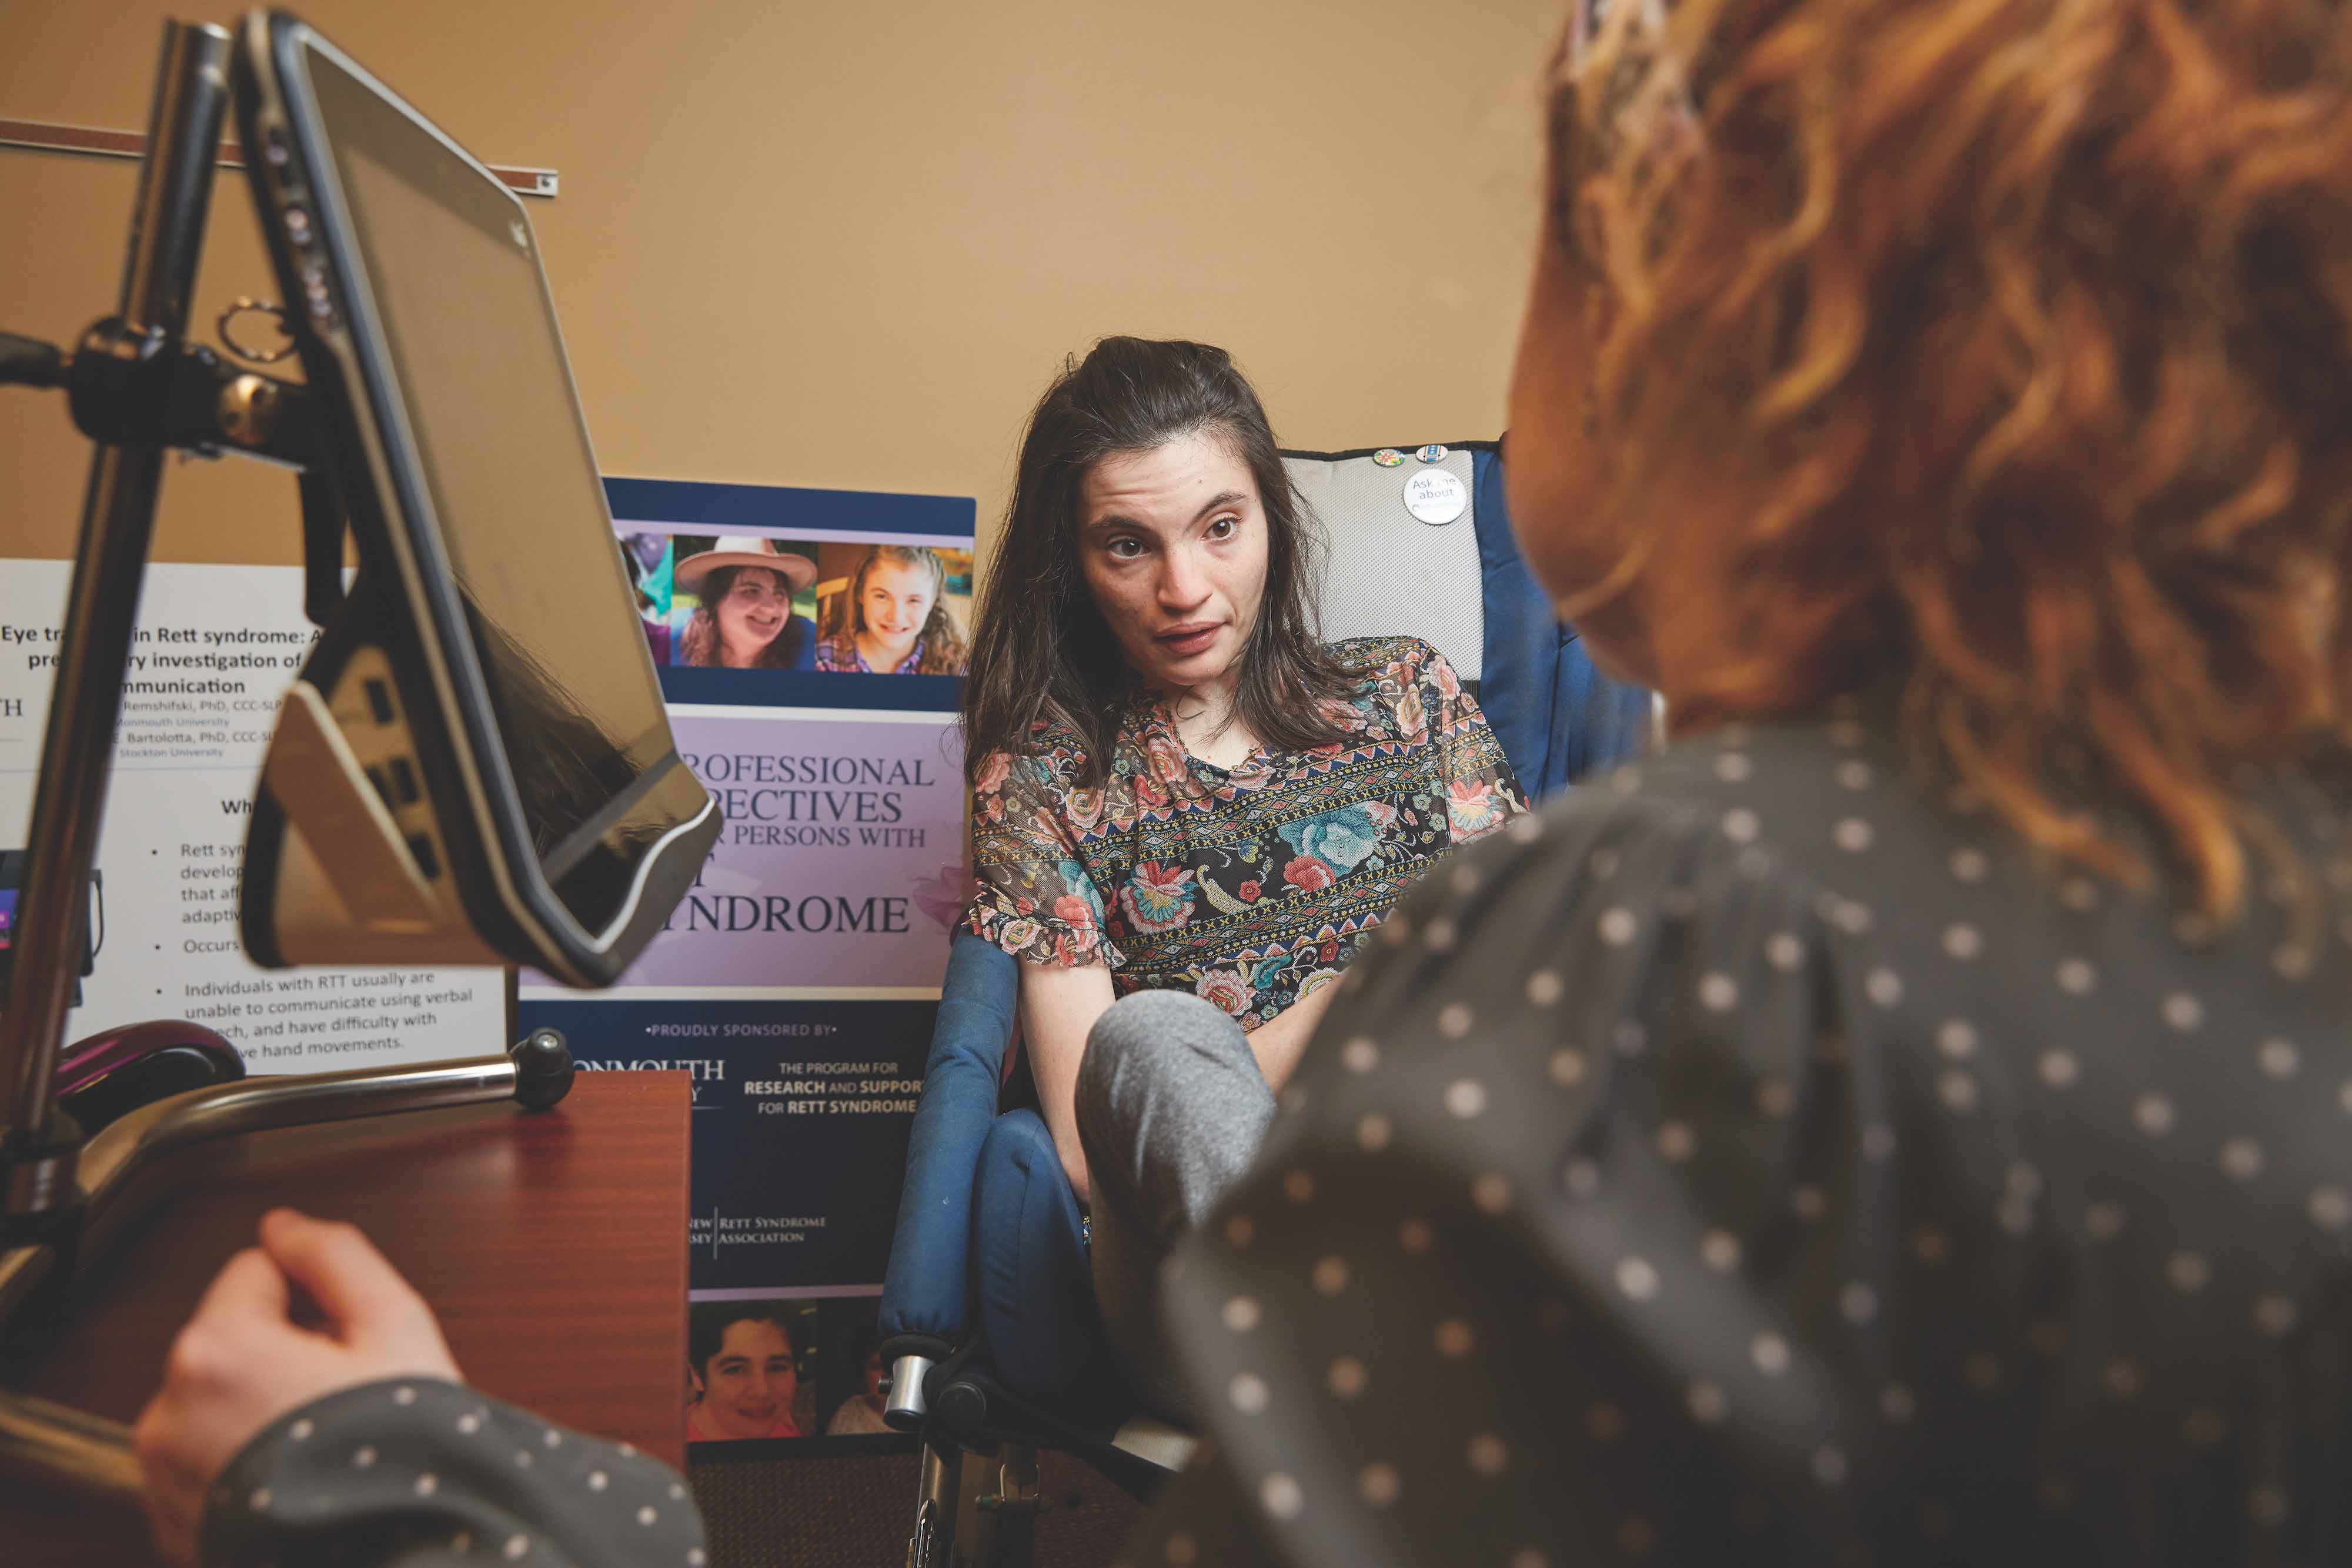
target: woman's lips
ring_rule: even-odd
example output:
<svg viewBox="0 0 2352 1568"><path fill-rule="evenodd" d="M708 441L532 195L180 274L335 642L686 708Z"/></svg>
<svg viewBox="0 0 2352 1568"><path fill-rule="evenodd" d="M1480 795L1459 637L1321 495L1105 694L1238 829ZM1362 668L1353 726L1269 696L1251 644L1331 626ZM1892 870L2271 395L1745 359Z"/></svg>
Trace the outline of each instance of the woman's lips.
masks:
<svg viewBox="0 0 2352 1568"><path fill-rule="evenodd" d="M1164 649L1180 657L1189 656L1204 651L1213 643L1221 628L1216 624L1194 630L1160 635L1156 640Z"/></svg>

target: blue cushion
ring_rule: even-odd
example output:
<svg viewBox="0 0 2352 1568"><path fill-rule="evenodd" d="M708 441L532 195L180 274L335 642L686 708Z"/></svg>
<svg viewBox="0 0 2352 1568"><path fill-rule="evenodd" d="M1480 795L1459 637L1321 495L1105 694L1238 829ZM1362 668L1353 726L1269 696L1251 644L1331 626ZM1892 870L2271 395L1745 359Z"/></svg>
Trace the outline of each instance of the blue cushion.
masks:
<svg viewBox="0 0 2352 1568"><path fill-rule="evenodd" d="M995 1118L982 1146L974 1180L971 1250L977 1316L1001 1377L1016 1394L1051 1396L1067 1388L1090 1358L1097 1343L1089 1263L1083 1239L1080 1211L1048 1128L1037 1112L1024 1108Z"/></svg>
<svg viewBox="0 0 2352 1568"><path fill-rule="evenodd" d="M1654 719L1654 696L1648 689L1616 680L1600 670L1585 652L1580 639L1570 629L1561 649L1551 726L1554 750L1548 763L1544 795L1645 749Z"/></svg>
<svg viewBox="0 0 2352 1568"><path fill-rule="evenodd" d="M1482 448L1474 454L1473 517L1479 542L1484 622L1482 706L1523 788L1532 800L1545 800L1591 770L1643 750L1649 731L1653 700L1647 689L1615 680L1594 667L1575 629L1559 621L1554 605L1525 563L1511 526L1501 453Z"/></svg>
<svg viewBox="0 0 2352 1568"><path fill-rule="evenodd" d="M1479 695L1481 706L1523 789L1534 799L1546 796L1561 630L1549 600L1525 565L1509 524L1500 454L1483 449L1473 454L1473 517L1479 549L1484 620L1483 671Z"/></svg>

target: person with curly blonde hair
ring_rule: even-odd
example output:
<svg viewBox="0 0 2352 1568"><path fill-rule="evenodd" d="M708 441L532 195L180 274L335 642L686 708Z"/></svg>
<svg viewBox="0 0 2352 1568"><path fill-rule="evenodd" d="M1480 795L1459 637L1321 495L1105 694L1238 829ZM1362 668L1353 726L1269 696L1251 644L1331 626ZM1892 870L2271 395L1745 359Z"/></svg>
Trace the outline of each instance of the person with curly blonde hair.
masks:
<svg viewBox="0 0 2352 1568"><path fill-rule="evenodd" d="M1511 401L1510 499L1528 552L1599 655L1666 695L1673 743L1471 846L1391 915L1299 1056L1257 1156L1169 1255L1158 1313L1208 1441L1126 1561L1211 1564L2316 1563L2352 1559L2346 1454L2352 1453L2352 800L2343 580L2352 534L2352 7L2315 0L1620 0L1577 15L1555 67L1546 224ZM472 1423L521 1418L460 1388L429 1312L356 1237L278 1215L215 1286L139 1430L159 1539L185 1552L203 1521L218 1562L284 1557L298 1467L371 1435L450 1474L439 1484L300 1514L309 1539L373 1544L456 1511ZM330 1308L323 1333L288 1321L289 1280ZM700 1561L699 1541L662 1539L661 1562ZM571 1518L552 1490L526 1517Z"/></svg>
<svg viewBox="0 0 2352 1568"><path fill-rule="evenodd" d="M2352 772L2345 766L2352 636L2339 607L2352 484L2352 8L2305 0L1626 0L1575 17L1554 72L1546 226L1511 398L1510 497L1526 550L1599 658L1664 694L1673 741L1470 853L1385 928L1402 940L1351 974L1294 1080L1302 1102L1173 1261L1161 1310L1204 1416L1211 1458L1166 1500L1132 1561L1253 1563L2319 1563L2351 1557L2352 1363L2343 1354L2352 1262Z"/></svg>
<svg viewBox="0 0 2352 1568"><path fill-rule="evenodd" d="M947 572L942 557L929 548L875 544L854 570L814 653L814 668L833 673L963 674L969 661L969 646L943 603Z"/></svg>

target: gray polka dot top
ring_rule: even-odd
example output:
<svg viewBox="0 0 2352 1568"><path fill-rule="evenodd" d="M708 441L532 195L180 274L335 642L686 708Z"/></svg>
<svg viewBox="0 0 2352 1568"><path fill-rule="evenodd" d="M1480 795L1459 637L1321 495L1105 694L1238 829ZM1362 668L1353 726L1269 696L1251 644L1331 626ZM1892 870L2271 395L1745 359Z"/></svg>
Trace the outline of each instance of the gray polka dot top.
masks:
<svg viewBox="0 0 2352 1568"><path fill-rule="evenodd" d="M1131 1563L1445 1564L1447 1568L1559 1568L1582 1563L2279 1563L2352 1561L2352 786L2332 763L2267 780L2249 794L2291 856L2262 863L2243 921L2221 930L2183 913L2178 887L2142 893L2036 862L1979 801L1922 775L1889 720L1853 707L1820 721L1721 730L1591 782L1434 875L1346 983L1255 1167L1171 1264L1170 1332L1207 1409L1212 1459L1176 1486L1129 1552ZM2126 811L2078 785L2078 801L2161 865L2157 841Z"/></svg>
<svg viewBox="0 0 2352 1568"><path fill-rule="evenodd" d="M281 1418L255 1437L231 1462L207 1500L199 1552L204 1568L451 1568L459 1563L560 1568L707 1568L702 1522L685 1482L674 1470L637 1450L558 1427L459 1384L429 1377L372 1383L330 1395Z"/></svg>

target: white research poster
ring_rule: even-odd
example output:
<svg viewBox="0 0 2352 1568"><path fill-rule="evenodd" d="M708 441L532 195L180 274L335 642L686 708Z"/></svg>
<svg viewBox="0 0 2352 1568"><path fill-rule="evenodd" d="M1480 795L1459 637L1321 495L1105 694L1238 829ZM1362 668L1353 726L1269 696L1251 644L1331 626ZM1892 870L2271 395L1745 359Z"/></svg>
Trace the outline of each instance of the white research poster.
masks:
<svg viewBox="0 0 2352 1568"><path fill-rule="evenodd" d="M279 698L307 655L316 632L303 617L300 568L155 563L147 570L97 860L102 939L79 1009L68 1018L68 1040L148 1019L190 1019L230 1039L255 1073L310 1072L490 1054L508 1047L504 971L494 967L262 970L244 956L236 932L237 891L249 806ZM66 560L0 560L0 850L25 850L71 569Z"/></svg>

